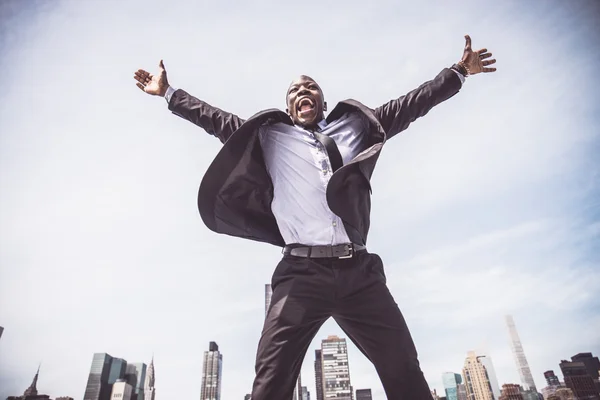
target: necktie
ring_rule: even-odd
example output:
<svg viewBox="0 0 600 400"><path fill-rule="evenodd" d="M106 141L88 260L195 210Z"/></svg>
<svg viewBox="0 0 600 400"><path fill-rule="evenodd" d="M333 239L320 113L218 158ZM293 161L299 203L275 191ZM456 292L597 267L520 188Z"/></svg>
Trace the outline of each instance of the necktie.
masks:
<svg viewBox="0 0 600 400"><path fill-rule="evenodd" d="M315 137L325 148L329 157L332 169L332 172L334 172L342 166L343 164L342 158L338 148L334 140L328 136L321 133L315 130L313 133Z"/></svg>

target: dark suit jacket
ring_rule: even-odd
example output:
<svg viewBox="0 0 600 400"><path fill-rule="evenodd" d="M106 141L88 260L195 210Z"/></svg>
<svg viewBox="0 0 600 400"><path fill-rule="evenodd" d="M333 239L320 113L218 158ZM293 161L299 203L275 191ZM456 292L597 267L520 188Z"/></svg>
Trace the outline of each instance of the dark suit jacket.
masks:
<svg viewBox="0 0 600 400"><path fill-rule="evenodd" d="M224 145L206 172L200 186L198 200L199 213L207 227L215 232L268 243L278 246L285 245L271 210L271 203L273 199L273 186L266 169L257 133L259 126L279 122L293 125L290 117L282 111L276 109L264 110L245 120L201 101L182 90L176 90L170 100L169 108L173 113L201 127L209 133L219 138ZM330 209L342 219L350 239L357 244L366 245L370 221L370 180L381 150L387 140L407 128L410 123L427 113L431 108L456 94L462 85L455 71L445 68L434 79L423 84L418 88L375 109L371 109L355 100L341 101L326 118L329 123L349 111L356 111L365 115L371 123L367 147L352 160L333 173L327 188L326 195Z"/></svg>

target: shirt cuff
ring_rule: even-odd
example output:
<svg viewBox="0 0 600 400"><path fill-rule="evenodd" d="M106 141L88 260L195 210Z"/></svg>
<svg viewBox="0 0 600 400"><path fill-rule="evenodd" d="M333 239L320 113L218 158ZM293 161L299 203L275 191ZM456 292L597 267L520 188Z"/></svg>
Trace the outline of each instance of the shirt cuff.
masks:
<svg viewBox="0 0 600 400"><path fill-rule="evenodd" d="M167 103L169 103L171 98L173 94L176 90L170 86L167 89L164 97Z"/></svg>
<svg viewBox="0 0 600 400"><path fill-rule="evenodd" d="M461 81L461 82L463 85L466 79L464 75L455 69L453 68L451 68L452 71L457 74L457 75Z"/></svg>

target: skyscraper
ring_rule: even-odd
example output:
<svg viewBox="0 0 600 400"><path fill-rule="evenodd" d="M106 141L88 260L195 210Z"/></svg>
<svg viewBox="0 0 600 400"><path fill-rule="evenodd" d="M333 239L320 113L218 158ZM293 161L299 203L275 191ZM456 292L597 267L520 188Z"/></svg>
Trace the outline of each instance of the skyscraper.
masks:
<svg viewBox="0 0 600 400"><path fill-rule="evenodd" d="M111 392L111 387L109 383L109 376L113 359L108 353L94 353L92 363L84 395L84 400L109 400Z"/></svg>
<svg viewBox="0 0 600 400"><path fill-rule="evenodd" d="M153 359L153 355L151 361L151 362L146 372L146 377L144 385L144 400L155 400L155 369Z"/></svg>
<svg viewBox="0 0 600 400"><path fill-rule="evenodd" d="M127 380L133 387L132 400L144 400L144 388L146 372L146 364L142 363L134 363L130 364L127 364L127 367L125 376Z"/></svg>
<svg viewBox="0 0 600 400"><path fill-rule="evenodd" d="M323 393L323 380L322 357L322 349L315 349L315 360L314 362L315 376L316 396L316 400L324 400Z"/></svg>
<svg viewBox="0 0 600 400"><path fill-rule="evenodd" d="M554 371L550 370L545 372L544 371L544 376L549 387L550 386L560 386L560 382L558 377L555 375Z"/></svg>
<svg viewBox="0 0 600 400"><path fill-rule="evenodd" d="M356 390L356 400L372 400L372 394L371 389L360 389Z"/></svg>
<svg viewBox="0 0 600 400"><path fill-rule="evenodd" d="M478 357L475 352L471 351L468 354L464 364L463 371L468 400L494 400L493 393L485 366L480 362Z"/></svg>
<svg viewBox="0 0 600 400"><path fill-rule="evenodd" d="M272 294L272 289L271 284L265 284L265 316L267 315L269 307L270 307Z"/></svg>
<svg viewBox="0 0 600 400"><path fill-rule="evenodd" d="M24 392L23 396L10 396L5 400L50 400L50 396L43 394L38 394L37 385L39 374L40 367L38 365L38 368L31 384Z"/></svg>
<svg viewBox="0 0 600 400"><path fill-rule="evenodd" d="M458 400L458 385L462 383L462 379L461 375L451 372L447 372L442 374L442 381L445 391L447 400Z"/></svg>
<svg viewBox="0 0 600 400"><path fill-rule="evenodd" d="M222 355L219 350L218 345L214 342L209 342L209 350L204 352L203 371L201 393L200 400L220 400L221 388L222 364Z"/></svg>
<svg viewBox="0 0 600 400"><path fill-rule="evenodd" d="M301 391L300 389L301 397L300 395L301 400L310 400L310 392L309 392L307 387L305 386L301 386Z"/></svg>
<svg viewBox="0 0 600 400"><path fill-rule="evenodd" d="M501 394L499 385L494 366L491 357L483 352L479 352L477 353L479 361L485 366L486 370L492 391L494 395L494 399L498 400Z"/></svg>
<svg viewBox="0 0 600 400"><path fill-rule="evenodd" d="M326 339L322 340L322 360L324 399L347 400L353 400L353 397L350 379L348 358L346 340L335 336L330 336Z"/></svg>
<svg viewBox="0 0 600 400"><path fill-rule="evenodd" d="M133 391L133 386L128 382L124 379L117 379L117 381L112 385L111 400L131 400L132 395Z"/></svg>
<svg viewBox="0 0 600 400"><path fill-rule="evenodd" d="M506 315L506 320L511 342L511 346L515 362L518 370L522 385L525 390L537 391L533 377L527 361L523 347L520 339L513 319L511 315Z"/></svg>
<svg viewBox="0 0 600 400"><path fill-rule="evenodd" d="M564 360L560 363L560 367L564 376L565 384L568 388L572 390L577 399L582 400L600 400L600 392L593 377L588 370L588 366L582 361L568 361Z"/></svg>
<svg viewBox="0 0 600 400"><path fill-rule="evenodd" d="M122 379L125 377L126 370L127 366L127 362L123 359L117 358L113 358L111 364L108 380L108 384L110 385L114 384L117 380Z"/></svg>

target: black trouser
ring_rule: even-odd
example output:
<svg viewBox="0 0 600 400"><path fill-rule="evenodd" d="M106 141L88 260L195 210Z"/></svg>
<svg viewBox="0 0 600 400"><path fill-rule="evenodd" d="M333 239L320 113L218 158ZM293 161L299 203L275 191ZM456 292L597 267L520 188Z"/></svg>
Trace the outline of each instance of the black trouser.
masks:
<svg viewBox="0 0 600 400"><path fill-rule="evenodd" d="M329 317L333 317L349 338L375 366L389 400L431 400L431 393L420 369L416 350L403 316L388 289L381 259L378 255L362 251L347 259L327 258L309 258L286 256L279 262L272 279L273 294L258 348L256 364L256 374L252 394L252 400L287 400L292 398L295 383L308 347L321 326Z"/></svg>

